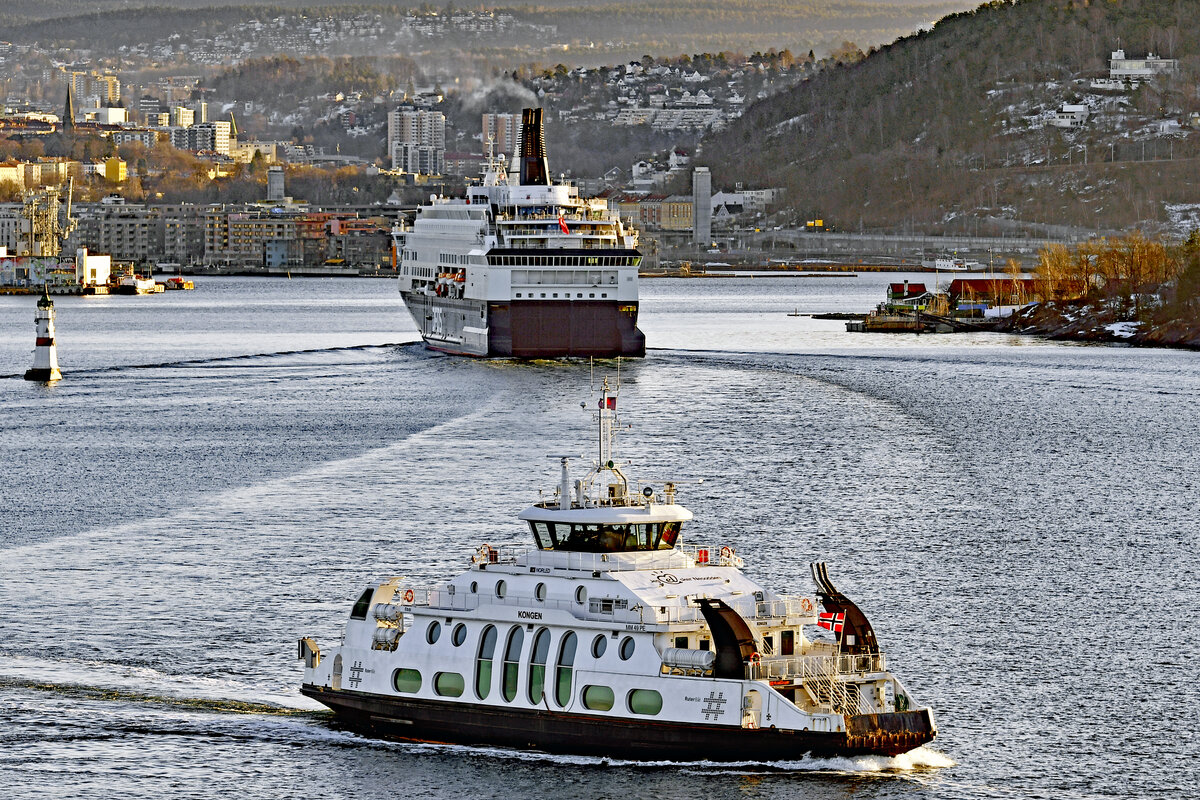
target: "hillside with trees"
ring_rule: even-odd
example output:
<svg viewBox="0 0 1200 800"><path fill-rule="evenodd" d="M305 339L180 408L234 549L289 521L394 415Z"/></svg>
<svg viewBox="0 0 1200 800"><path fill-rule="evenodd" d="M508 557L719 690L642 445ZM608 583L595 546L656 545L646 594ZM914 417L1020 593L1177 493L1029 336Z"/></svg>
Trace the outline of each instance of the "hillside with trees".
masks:
<svg viewBox="0 0 1200 800"><path fill-rule="evenodd" d="M96 0L83 4L69 0L11 0L0 7L0 20L6 40L52 48L69 47L100 54L141 46L176 48L180 57L187 57L180 47L237 31L248 21L288 17L290 26L301 32L317 20L368 16L378 23L377 35L324 41L312 55L380 55L401 48L434 59L453 57L475 64L508 66L550 53L568 54L573 62L597 64L645 54L781 48L825 51L846 40L869 44L889 42L948 13L968 7L971 0L921 0L917 2L810 0L655 0L648 2L562 0L501 6L407 1L344 3L316 0L272 0L263 4L215 0ZM433 43L412 38L411 20L472 13L510 15L522 23L497 35L434 25Z"/></svg>
<svg viewBox="0 0 1200 800"><path fill-rule="evenodd" d="M1164 229L1178 210L1200 202L1200 137L1194 129L1200 61L1200 4L1160 0L1093 2L1086 0L999 0L944 18L933 27L867 52L842 52L840 68L821 71L798 86L758 102L727 129L708 138L702 148L718 185L786 186L793 220L817 217L835 221L841 230L877 229L998 234L1020 232L1028 222L1055 222L1090 230L1136 227ZM1108 57L1119 45L1133 58L1151 53L1180 60L1180 72L1123 92L1092 92L1091 78L1107 76ZM1085 127L1065 129L1048 124L1062 103L1086 103L1095 111Z"/></svg>

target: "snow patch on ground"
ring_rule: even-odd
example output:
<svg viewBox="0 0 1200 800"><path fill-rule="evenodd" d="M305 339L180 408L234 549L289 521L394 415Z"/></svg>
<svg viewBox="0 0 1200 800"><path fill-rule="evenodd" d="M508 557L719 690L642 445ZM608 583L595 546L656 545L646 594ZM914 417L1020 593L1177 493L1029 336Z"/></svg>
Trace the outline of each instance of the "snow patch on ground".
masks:
<svg viewBox="0 0 1200 800"><path fill-rule="evenodd" d="M1111 335L1121 338L1130 338L1136 335L1142 323L1133 321L1118 322L1110 323L1103 326Z"/></svg>
<svg viewBox="0 0 1200 800"><path fill-rule="evenodd" d="M1172 233L1184 237L1193 230L1200 229L1200 204L1166 204L1165 209L1169 219L1168 226Z"/></svg>

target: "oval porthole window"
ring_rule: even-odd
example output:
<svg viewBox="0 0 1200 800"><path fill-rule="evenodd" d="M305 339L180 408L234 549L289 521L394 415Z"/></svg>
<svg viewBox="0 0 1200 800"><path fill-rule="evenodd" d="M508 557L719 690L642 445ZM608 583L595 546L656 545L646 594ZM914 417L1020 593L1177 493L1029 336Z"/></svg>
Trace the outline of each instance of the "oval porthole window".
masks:
<svg viewBox="0 0 1200 800"><path fill-rule="evenodd" d="M535 588L535 595L536 599L541 600L545 600L547 593L546 585L543 583L538 583Z"/></svg>
<svg viewBox="0 0 1200 800"><path fill-rule="evenodd" d="M582 605L587 599L587 592L586 587L581 585L582 586L577 587L575 594L575 599L577 603Z"/></svg>
<svg viewBox="0 0 1200 800"><path fill-rule="evenodd" d="M594 658L598 659L603 656L606 651L607 645L607 637L602 634L595 637L592 644L591 651Z"/></svg>
<svg viewBox="0 0 1200 800"><path fill-rule="evenodd" d="M440 637L441 630L441 626L439 622L435 621L431 622L427 630L427 642L432 645L437 642Z"/></svg>
<svg viewBox="0 0 1200 800"><path fill-rule="evenodd" d="M627 660L631 658L634 653L635 647L635 643L633 637L625 637L621 642L619 649L619 655L622 660Z"/></svg>
<svg viewBox="0 0 1200 800"><path fill-rule="evenodd" d="M506 581L501 580L496 583L495 590L496 597L500 598L504 598L506 594Z"/></svg>
<svg viewBox="0 0 1200 800"><path fill-rule="evenodd" d="M417 670L405 668L401 668L394 671L393 676L393 685L396 691L402 693L415 693L420 691L422 682L421 674Z"/></svg>
<svg viewBox="0 0 1200 800"><path fill-rule="evenodd" d="M633 689L627 696L627 705L631 713L643 715L657 715L661 710L663 705L661 694L657 691L645 689Z"/></svg>
<svg viewBox="0 0 1200 800"><path fill-rule="evenodd" d="M454 627L452 635L452 642L456 647L461 645L465 642L467 635L467 629L465 624L460 623Z"/></svg>
<svg viewBox="0 0 1200 800"><path fill-rule="evenodd" d="M470 593L477 593L478 589L478 584L476 581L472 581L470 585Z"/></svg>

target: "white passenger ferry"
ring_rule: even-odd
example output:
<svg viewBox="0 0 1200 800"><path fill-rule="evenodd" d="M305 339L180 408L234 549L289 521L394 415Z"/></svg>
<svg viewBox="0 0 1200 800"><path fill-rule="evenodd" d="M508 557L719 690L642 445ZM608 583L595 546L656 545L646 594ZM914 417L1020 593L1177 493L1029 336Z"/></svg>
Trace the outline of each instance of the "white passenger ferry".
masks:
<svg viewBox="0 0 1200 800"><path fill-rule="evenodd" d="M480 546L467 571L431 589L394 578L366 588L351 609L341 644L321 649L310 637L299 641L299 656L305 663L302 693L333 709L345 723L368 734L410 741L492 745L633 759L777 761L812 755L901 754L935 738L932 710L918 705L888 668L870 624L857 606L832 586L823 564L811 565L816 592L800 596L779 595L742 574L742 561L730 547L684 546L683 529L693 515L676 502L675 484L637 487L613 459L617 396L605 380L595 415L599 433L598 458L584 478L571 482L568 456L561 456L561 480L552 499L536 503L519 514L535 540L531 548Z"/></svg>
<svg viewBox="0 0 1200 800"><path fill-rule="evenodd" d="M602 199L582 199L575 186L550 183L540 109L524 109L519 170L510 178L504 157L490 154L481 185L468 187L466 198L434 198L418 209L410 229L395 231L400 293L428 348L464 355L530 358L644 356L646 339L637 327L639 254L636 235Z"/></svg>

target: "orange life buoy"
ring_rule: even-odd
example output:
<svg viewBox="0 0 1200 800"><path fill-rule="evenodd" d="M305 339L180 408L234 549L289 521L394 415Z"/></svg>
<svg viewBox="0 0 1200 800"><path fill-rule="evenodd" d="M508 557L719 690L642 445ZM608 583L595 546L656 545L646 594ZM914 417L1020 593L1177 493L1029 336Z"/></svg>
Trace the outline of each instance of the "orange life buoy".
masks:
<svg viewBox="0 0 1200 800"><path fill-rule="evenodd" d="M722 546L720 550L720 554L721 558L727 560L731 558L734 552L732 548L728 546Z"/></svg>
<svg viewBox="0 0 1200 800"><path fill-rule="evenodd" d="M801 600L801 607L802 611L806 613L810 613L813 609L813 605L812 600L806 597Z"/></svg>
<svg viewBox="0 0 1200 800"><path fill-rule="evenodd" d="M405 603L412 603L415 598L415 593L413 589L410 588L405 590L402 596Z"/></svg>

